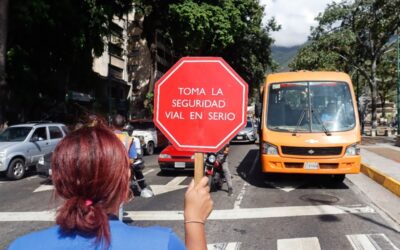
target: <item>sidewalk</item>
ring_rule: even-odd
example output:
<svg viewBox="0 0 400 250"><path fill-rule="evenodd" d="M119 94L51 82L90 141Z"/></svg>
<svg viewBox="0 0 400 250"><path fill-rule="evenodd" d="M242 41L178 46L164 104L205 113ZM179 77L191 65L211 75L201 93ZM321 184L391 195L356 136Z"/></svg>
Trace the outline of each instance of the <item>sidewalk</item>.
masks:
<svg viewBox="0 0 400 250"><path fill-rule="evenodd" d="M376 137L372 138L365 137L362 144L361 149L361 157L362 163L361 170L364 174L368 176L395 194L400 197L400 147L394 146L394 138L386 137Z"/></svg>
<svg viewBox="0 0 400 250"><path fill-rule="evenodd" d="M379 136L375 137L362 137L361 154L361 174L353 175L346 175L347 179L352 183L357 186L362 193L368 197L382 211L381 215L384 217L388 217L397 224L393 225L400 233L400 151L400 147L394 146L396 138L384 136ZM370 182L372 178L375 182Z"/></svg>

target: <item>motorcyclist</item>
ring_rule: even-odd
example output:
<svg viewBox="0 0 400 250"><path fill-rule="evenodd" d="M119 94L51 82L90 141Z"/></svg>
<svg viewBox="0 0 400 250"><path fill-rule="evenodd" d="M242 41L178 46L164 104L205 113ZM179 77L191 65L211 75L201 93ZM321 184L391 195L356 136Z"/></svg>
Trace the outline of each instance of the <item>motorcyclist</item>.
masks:
<svg viewBox="0 0 400 250"><path fill-rule="evenodd" d="M121 115L118 114L113 117L113 122L114 132L121 141L125 146L127 148L129 157L132 165L136 159L140 156L141 152L140 143L139 139L130 137L127 132L123 131L125 123L125 118ZM133 167L133 173L137 183L140 189L140 196L146 198L152 197L154 195L150 188L146 182L141 168L137 167Z"/></svg>
<svg viewBox="0 0 400 250"><path fill-rule="evenodd" d="M217 159L222 165L223 172L225 177L228 188L228 196L232 196L233 192L232 178L231 175L229 168L228 162L229 144L226 144L221 150L217 152Z"/></svg>

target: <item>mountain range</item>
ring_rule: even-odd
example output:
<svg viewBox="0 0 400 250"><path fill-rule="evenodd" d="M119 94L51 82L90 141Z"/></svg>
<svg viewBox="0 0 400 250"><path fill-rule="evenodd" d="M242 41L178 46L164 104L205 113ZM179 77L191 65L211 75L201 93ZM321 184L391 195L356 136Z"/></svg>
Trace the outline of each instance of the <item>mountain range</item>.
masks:
<svg viewBox="0 0 400 250"><path fill-rule="evenodd" d="M304 46L304 44L303 44L295 46L289 47L273 46L272 49L272 57L279 65L277 72L288 71L290 70L289 66L288 66L297 54L298 50Z"/></svg>

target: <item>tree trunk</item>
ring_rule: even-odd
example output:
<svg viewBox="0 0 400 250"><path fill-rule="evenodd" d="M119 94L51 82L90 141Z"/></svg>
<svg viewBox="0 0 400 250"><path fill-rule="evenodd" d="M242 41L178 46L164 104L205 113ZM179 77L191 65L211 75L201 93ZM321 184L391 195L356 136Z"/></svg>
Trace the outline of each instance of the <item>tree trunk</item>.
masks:
<svg viewBox="0 0 400 250"><path fill-rule="evenodd" d="M376 106L376 102L378 98L378 93L377 80L376 73L377 63L377 59L373 60L371 67L371 80L370 78L371 84L370 82L371 90L371 119L372 127L374 130L377 126L377 121Z"/></svg>
<svg viewBox="0 0 400 250"><path fill-rule="evenodd" d="M7 96L6 71L6 49L8 28L8 6L9 0L0 0L0 124L1 124L8 119L5 116L5 108Z"/></svg>

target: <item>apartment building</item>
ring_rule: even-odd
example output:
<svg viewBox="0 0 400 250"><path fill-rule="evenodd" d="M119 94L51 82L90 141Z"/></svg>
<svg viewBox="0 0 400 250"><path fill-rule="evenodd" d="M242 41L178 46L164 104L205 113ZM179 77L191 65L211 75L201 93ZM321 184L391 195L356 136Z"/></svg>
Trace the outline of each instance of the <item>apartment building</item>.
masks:
<svg viewBox="0 0 400 250"><path fill-rule="evenodd" d="M128 115L129 111L129 105L131 98L132 85L129 78L128 57L128 44L129 40L127 30L134 18L134 10L130 14L124 15L122 19L115 17L110 27L111 33L109 36L104 38L106 41L104 51L100 57L94 58L93 65L93 70L96 74L98 79L98 88L95 90L96 94L96 102L98 111L111 115L118 113L125 115Z"/></svg>

